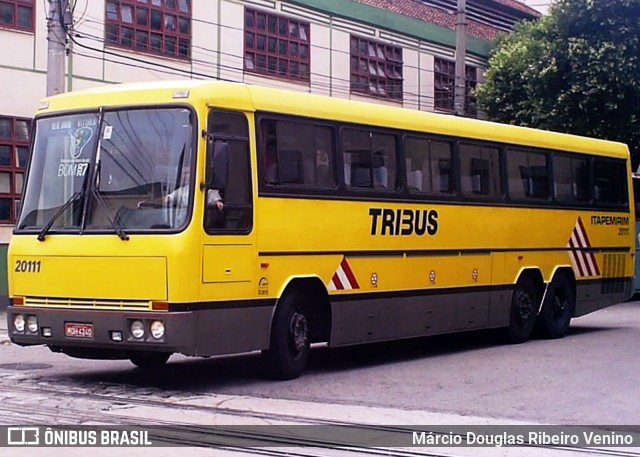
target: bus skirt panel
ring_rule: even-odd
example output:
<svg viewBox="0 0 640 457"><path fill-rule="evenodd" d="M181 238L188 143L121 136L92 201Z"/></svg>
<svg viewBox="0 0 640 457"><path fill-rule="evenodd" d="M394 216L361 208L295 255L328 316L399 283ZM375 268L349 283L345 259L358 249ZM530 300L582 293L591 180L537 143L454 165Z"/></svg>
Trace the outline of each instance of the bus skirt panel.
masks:
<svg viewBox="0 0 640 457"><path fill-rule="evenodd" d="M190 356L206 356L245 352L268 347L272 307L207 309L163 312L149 312L64 309L18 306L8 306L7 311L7 321L8 335L13 343L22 346L45 345L56 351L82 358L107 359L125 359L138 352L156 352L179 353ZM162 335L157 327L165 328Z"/></svg>

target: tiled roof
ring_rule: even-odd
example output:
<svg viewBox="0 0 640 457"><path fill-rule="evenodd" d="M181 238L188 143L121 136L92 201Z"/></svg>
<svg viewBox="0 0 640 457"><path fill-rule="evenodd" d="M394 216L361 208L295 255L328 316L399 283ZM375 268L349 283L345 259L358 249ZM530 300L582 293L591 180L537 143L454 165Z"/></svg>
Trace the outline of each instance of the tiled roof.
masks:
<svg viewBox="0 0 640 457"><path fill-rule="evenodd" d="M391 11L403 15L451 29L456 29L456 17L455 10L447 10L426 4L418 0L355 0L361 3ZM500 31L498 28L467 18L467 31L468 35L485 40L493 40ZM497 3L507 6L535 17L539 17L540 13L533 9L515 0L492 0Z"/></svg>
<svg viewBox="0 0 640 457"><path fill-rule="evenodd" d="M530 7L527 5L516 0L492 0L495 2L523 12L532 16L539 17L541 16L541 13L535 9Z"/></svg>

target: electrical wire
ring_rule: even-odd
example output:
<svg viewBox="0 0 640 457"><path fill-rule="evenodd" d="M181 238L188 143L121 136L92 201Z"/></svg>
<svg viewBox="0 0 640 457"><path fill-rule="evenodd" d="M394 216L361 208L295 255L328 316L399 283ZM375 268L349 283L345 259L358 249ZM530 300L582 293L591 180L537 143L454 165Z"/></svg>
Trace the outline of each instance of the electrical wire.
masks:
<svg viewBox="0 0 640 457"><path fill-rule="evenodd" d="M74 48L71 52L76 55L121 65L125 65L150 71L155 71L174 76L184 76L194 79L217 79L225 81L236 82L244 76L245 68L234 65L218 64L210 60L198 59L192 55L189 61L190 69L179 68L173 66L118 52L106 47L102 37L90 34L85 31L79 32L77 27L81 20L75 21L67 31L68 40L85 50L97 53L100 57L80 52ZM355 93L364 96L377 95L365 91L361 93L351 90L351 80L330 75L313 72L308 74L317 78L308 81L310 93L315 89L329 92L336 95L344 95L348 97ZM403 98L411 98L413 102L419 105L435 101L435 95L425 94L420 91L421 84L409 85L403 81L402 88ZM192 52L195 48L205 55L209 54L228 58L237 61L244 61L244 56L199 46L191 45ZM93 27L88 24L105 25L87 12L88 0L82 16L84 28L102 31L104 27ZM242 28L230 26L200 19L190 18L194 21L242 32ZM313 48L351 56L348 52L309 43L310 53ZM403 63L403 69L419 71L423 73L435 73L434 69L426 69ZM228 73L237 73L241 78L232 79L217 76L218 68ZM102 48L92 47L78 40L92 40L100 44ZM212 69L211 73L194 70L194 66L206 69ZM381 88L385 94L393 88L383 84ZM383 100L396 101L393 97L382 96ZM255 75L262 75L268 77L277 77L277 75L264 75L258 71ZM330 81L325 83L318 81L318 77ZM77 0L73 3L72 12L77 6ZM115 58L126 60L126 63Z"/></svg>

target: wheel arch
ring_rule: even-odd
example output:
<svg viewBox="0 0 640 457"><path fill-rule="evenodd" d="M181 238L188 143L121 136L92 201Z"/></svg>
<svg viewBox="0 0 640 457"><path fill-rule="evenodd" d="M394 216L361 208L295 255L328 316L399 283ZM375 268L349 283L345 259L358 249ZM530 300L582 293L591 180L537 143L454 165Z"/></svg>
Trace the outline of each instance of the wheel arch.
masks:
<svg viewBox="0 0 640 457"><path fill-rule="evenodd" d="M303 295L307 301L308 318L311 323L310 330L310 338L312 343L329 341L332 315L329 295L325 285L319 277L314 275L307 276L297 276L288 278L281 289L272 312L269 334L273 328L273 320L279 305L286 296L293 293L299 293Z"/></svg>

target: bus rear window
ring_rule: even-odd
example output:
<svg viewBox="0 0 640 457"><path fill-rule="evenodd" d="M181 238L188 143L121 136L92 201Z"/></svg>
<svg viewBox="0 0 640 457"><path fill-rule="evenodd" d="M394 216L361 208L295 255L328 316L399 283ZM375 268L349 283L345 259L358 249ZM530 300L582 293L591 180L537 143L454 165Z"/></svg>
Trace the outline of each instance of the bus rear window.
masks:
<svg viewBox="0 0 640 457"><path fill-rule="evenodd" d="M628 205L628 199L627 178L626 165L625 161L607 159L595 158L593 163L594 169L594 200L596 204L620 206L624 206Z"/></svg>

